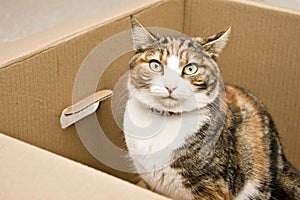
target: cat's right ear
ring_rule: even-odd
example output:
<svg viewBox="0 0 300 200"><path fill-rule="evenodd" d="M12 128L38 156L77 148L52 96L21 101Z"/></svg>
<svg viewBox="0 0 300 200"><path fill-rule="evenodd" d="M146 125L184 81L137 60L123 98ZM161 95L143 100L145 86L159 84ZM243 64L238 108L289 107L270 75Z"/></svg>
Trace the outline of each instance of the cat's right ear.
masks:
<svg viewBox="0 0 300 200"><path fill-rule="evenodd" d="M151 46L155 43L157 42L157 40L155 36L149 31L140 23L133 17L131 15L131 19L132 31L131 29L132 34L133 46L134 50L137 51L143 49L145 49Z"/></svg>
<svg viewBox="0 0 300 200"><path fill-rule="evenodd" d="M230 26L227 30L223 31L220 32L207 38L203 38L199 37L193 39L200 44L210 55L211 56L214 58L218 57L218 56L226 45L229 39L229 37L231 32L231 28Z"/></svg>

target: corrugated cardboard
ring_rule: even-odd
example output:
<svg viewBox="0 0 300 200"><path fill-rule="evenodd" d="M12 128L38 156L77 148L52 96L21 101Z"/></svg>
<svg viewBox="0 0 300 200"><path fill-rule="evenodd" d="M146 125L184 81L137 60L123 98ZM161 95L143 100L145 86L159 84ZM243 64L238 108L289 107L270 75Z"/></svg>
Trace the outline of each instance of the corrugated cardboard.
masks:
<svg viewBox="0 0 300 200"><path fill-rule="evenodd" d="M185 27L185 31L188 35L195 36L202 34L209 36L210 34L226 28L232 25L232 35L227 47L221 55L219 59L219 64L224 81L228 83L236 84L249 89L265 104L274 119L284 146L287 157L300 169L300 141L299 130L300 106L299 102L300 98L299 82L300 72L300 13L270 6L254 3L243 3L236 1L210 0L212 1L201 0L195 1L191 0L187 0L186 7L186 13L198 13L186 16Z"/></svg>
<svg viewBox="0 0 300 200"><path fill-rule="evenodd" d="M136 182L136 175L117 171L107 167L92 157L82 144L73 125L65 130L60 128L59 119L62 110L72 104L72 92L75 76L81 64L90 51L99 43L114 34L130 29L129 15L134 14L136 18L146 26L169 28L193 36L208 36L232 25L232 35L229 44L221 55L219 61L223 77L226 82L240 85L248 88L260 98L268 108L276 123L289 160L300 169L300 137L297 133L299 128L300 108L299 104L300 94L298 87L300 71L300 13L255 3L247 3L243 1L203 0L151 0L147 3L139 4L133 7L116 10L44 32L35 35L16 42L0 46L0 131L8 135L68 158L109 173L132 182ZM120 147L124 144L122 133L115 123L111 113L110 101L104 101L97 112L101 125L111 140ZM126 54L112 63L98 84L98 89L112 89L119 77L129 69L127 65L130 54Z"/></svg>
<svg viewBox="0 0 300 200"><path fill-rule="evenodd" d="M1 108L0 123L0 131L14 137L43 148L50 151L116 175L120 177L136 181L135 175L118 172L107 167L92 157L81 143L73 126L65 130L61 129L58 119L63 109L72 104L72 98L73 86L76 74L81 64L89 52L102 41L112 35L130 29L129 15L134 14L147 25L169 28L175 30L182 31L183 24L184 2L179 0L175 1L164 1L151 1L147 4L131 8L125 8L91 18L87 22L83 21L79 22L73 26L59 28L56 39L51 37L52 31L42 33L25 40L0 47L1 62L0 79ZM116 126L112 118L110 108L110 101L102 102L98 115L103 115L101 123L105 131L111 133L110 137L116 144L123 144L123 137L120 131ZM99 89L112 89L115 82L128 68L126 60L115 62L108 72L104 74L103 79L99 81ZM25 55L21 56L15 55L14 49L18 52L19 48L23 49Z"/></svg>
<svg viewBox="0 0 300 200"><path fill-rule="evenodd" d="M168 199L164 197L119 179L83 165L41 149L1 134L0 135L0 181L1 188L0 193L0 199L14 200L18 199L43 200L57 199L76 200L80 200L84 199L95 200L128 199L132 200L149 199Z"/></svg>

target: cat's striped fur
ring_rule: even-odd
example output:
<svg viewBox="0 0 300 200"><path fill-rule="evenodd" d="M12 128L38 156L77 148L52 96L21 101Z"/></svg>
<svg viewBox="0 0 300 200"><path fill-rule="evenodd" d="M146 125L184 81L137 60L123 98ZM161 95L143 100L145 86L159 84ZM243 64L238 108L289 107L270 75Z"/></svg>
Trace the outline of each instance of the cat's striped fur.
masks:
<svg viewBox="0 0 300 200"><path fill-rule="evenodd" d="M127 133L131 131L128 117L124 117L124 129L127 146L137 169L148 188L176 199L226 199L230 200L271 199L300 199L300 174L285 158L274 123L262 103L250 92L237 86L227 85L222 87L218 66L215 60L227 42L230 30L225 31L208 38L191 38L180 36L176 37L159 36L150 32L132 18L132 28L134 46L136 53L130 62L130 74L128 86L131 96L126 108L127 112L133 112L132 120L142 124L144 116L148 116L150 110L154 107L169 113L169 116L160 116L166 118L166 124L154 138L140 140ZM195 124L191 123L187 129L175 129L181 118L191 120L190 113L196 113L198 117ZM169 143L175 133L179 135L181 141L170 147L165 143ZM161 158L149 155L154 151L158 151L164 148L168 148ZM151 169L161 161L170 161L168 165ZM146 153L141 157L135 157L135 153ZM205 154L199 154L203 148L208 148ZM218 136L216 142L212 139ZM188 86L189 90L185 85L184 81Z"/></svg>

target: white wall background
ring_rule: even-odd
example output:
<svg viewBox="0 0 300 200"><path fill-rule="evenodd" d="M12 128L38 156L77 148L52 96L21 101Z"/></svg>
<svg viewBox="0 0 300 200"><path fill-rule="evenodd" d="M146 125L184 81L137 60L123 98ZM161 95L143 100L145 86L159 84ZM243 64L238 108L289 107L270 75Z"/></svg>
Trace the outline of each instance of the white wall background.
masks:
<svg viewBox="0 0 300 200"><path fill-rule="evenodd" d="M299 11L300 7L300 0L257 0L263 2L265 2L266 3L275 5L289 8L298 9Z"/></svg>
<svg viewBox="0 0 300 200"><path fill-rule="evenodd" d="M122 6L142 0L0 0L0 44L3 43L13 41L43 30L87 16L94 15L114 8ZM300 0L253 0L255 1L259 1L300 10Z"/></svg>
<svg viewBox="0 0 300 200"><path fill-rule="evenodd" d="M0 0L0 44L6 42L13 41L43 30L87 16L91 16L112 9L142 0Z"/></svg>

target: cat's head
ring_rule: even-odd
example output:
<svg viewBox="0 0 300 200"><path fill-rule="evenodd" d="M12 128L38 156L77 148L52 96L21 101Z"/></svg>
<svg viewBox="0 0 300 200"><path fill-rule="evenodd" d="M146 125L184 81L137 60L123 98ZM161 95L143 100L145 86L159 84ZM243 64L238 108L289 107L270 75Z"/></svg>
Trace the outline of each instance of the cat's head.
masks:
<svg viewBox="0 0 300 200"><path fill-rule="evenodd" d="M150 108L155 108L172 112L179 112L190 111L202 108L213 102L219 94L221 81L218 67L215 59L225 46L229 38L230 30L224 31L207 38L191 38L180 36L160 36L151 32L132 17L132 36L134 48L136 53L130 61L130 72L128 86L130 96Z"/></svg>

